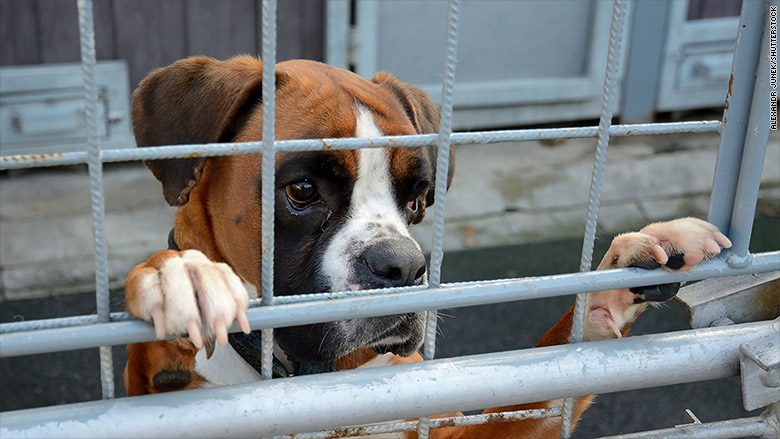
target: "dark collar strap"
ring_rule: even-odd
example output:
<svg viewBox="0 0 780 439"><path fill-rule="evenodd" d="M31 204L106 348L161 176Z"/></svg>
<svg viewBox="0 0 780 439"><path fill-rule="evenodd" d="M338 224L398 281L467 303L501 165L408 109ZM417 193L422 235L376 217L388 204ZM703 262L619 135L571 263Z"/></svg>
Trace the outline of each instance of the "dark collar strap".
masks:
<svg viewBox="0 0 780 439"><path fill-rule="evenodd" d="M262 363L261 352L262 348L261 335L261 331L257 330L247 334L241 332L228 334L229 343L250 366L260 373L262 373ZM280 360L274 356L273 361L273 378L281 378L295 375L296 376L307 375L335 371L335 362L306 362L294 360L295 370L291 373ZM172 250L181 251L175 241L174 230L172 227L168 237L168 248Z"/></svg>
<svg viewBox="0 0 780 439"><path fill-rule="evenodd" d="M333 372L335 369L335 361L325 362L306 362L297 360L293 360L295 365L295 369L294 376L312 375L322 373Z"/></svg>
<svg viewBox="0 0 780 439"><path fill-rule="evenodd" d="M258 372L262 374L261 337L261 331L253 331L249 334L245 334L241 332L228 334L230 344L243 359ZM281 378L290 376L290 373L280 360L275 357L273 359L272 372L274 378Z"/></svg>
<svg viewBox="0 0 780 439"><path fill-rule="evenodd" d="M176 251L180 251L180 249L176 243L175 240L174 233L174 229L173 227L169 233L168 240L168 249L174 250Z"/></svg>
<svg viewBox="0 0 780 439"><path fill-rule="evenodd" d="M250 366L260 373L262 373L262 359L261 352L262 348L261 331L257 330L246 334L240 332L229 334L229 343ZM311 375L320 373L331 372L335 370L335 362L307 362L291 359L295 367L294 371L289 371L281 361L274 356L272 369L274 378L279 378L293 376Z"/></svg>

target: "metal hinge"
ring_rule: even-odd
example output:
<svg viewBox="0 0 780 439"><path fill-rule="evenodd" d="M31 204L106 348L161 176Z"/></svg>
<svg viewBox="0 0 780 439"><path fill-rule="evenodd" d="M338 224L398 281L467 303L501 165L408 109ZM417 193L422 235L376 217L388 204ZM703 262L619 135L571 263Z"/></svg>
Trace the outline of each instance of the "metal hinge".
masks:
<svg viewBox="0 0 780 439"><path fill-rule="evenodd" d="M740 365L742 380L743 404L746 410L754 410L780 401L780 337L773 335L740 345ZM780 319L775 323L780 327Z"/></svg>

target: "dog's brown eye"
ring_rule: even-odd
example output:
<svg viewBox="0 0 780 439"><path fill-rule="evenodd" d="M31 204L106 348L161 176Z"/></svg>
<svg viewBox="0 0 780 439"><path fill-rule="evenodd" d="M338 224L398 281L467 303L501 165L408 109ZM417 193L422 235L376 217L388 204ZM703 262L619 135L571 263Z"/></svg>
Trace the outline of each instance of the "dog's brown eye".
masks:
<svg viewBox="0 0 780 439"><path fill-rule="evenodd" d="M288 199L298 208L303 208L315 201L318 196L318 192L313 183L308 180L302 180L297 182L287 185L286 192Z"/></svg>

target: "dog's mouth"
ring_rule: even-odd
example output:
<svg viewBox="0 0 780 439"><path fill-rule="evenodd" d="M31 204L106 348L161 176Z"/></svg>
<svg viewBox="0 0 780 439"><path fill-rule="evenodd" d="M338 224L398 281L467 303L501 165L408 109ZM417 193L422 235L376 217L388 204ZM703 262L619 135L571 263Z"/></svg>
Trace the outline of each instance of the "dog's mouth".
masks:
<svg viewBox="0 0 780 439"><path fill-rule="evenodd" d="M403 356L408 356L417 351L422 344L425 324L425 314L421 312L330 322L287 328L280 328L275 331L275 338L281 349L290 357L297 360L322 362L338 359L360 348L369 348L379 353L392 353Z"/></svg>
<svg viewBox="0 0 780 439"><path fill-rule="evenodd" d="M380 353L394 353L402 356L406 356L410 355L419 349L423 341L425 325L425 314L421 312L390 316L390 318L395 318L397 323L384 332L377 335L374 339L367 342L366 346L375 350Z"/></svg>

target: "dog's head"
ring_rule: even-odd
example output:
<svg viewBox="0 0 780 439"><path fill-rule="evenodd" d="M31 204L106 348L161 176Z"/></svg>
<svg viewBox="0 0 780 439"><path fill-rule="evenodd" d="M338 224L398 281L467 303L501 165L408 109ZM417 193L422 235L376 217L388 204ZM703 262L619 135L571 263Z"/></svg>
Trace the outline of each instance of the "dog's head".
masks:
<svg viewBox="0 0 780 439"><path fill-rule="evenodd" d="M425 260L418 244L411 238L408 227L420 221L433 201L436 149L427 147L279 153L276 160L275 195L275 295L419 285L426 283ZM223 62L200 57L183 60L149 74L134 94L133 111L134 132L138 146L222 142L255 141L262 139L261 61L250 57L239 57ZM369 81L345 70L310 61L293 60L276 66L276 139L332 138L437 133L439 112L423 91L381 72ZM179 247L200 249L213 260L228 262L245 281L260 286L261 234L261 156L242 156L147 161L147 166L162 183L164 196L171 205L178 206L175 238ZM276 341L287 354L307 361L336 359L362 346L407 355L419 349L425 324L422 312L284 328L275 331Z"/></svg>

